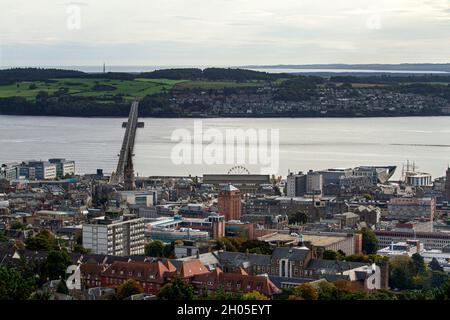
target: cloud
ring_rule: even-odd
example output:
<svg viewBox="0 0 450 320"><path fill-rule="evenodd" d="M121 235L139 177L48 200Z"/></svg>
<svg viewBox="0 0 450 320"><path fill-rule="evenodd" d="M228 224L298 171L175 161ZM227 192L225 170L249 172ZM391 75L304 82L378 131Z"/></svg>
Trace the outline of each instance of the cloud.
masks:
<svg viewBox="0 0 450 320"><path fill-rule="evenodd" d="M448 0L276 0L129 0L125 3L120 0L93 0L61 2L57 0L26 1L22 0L3 0L5 4L0 12L0 38L4 58L15 63L31 64L58 61L67 65L75 61L96 63L102 57L112 57L123 64L215 64L278 63L372 62L407 62L416 51L424 61L447 60L450 49L450 9ZM66 27L68 16L65 9L67 5L82 5L80 30L70 30ZM132 54L127 47L141 52ZM53 52L59 54L56 61ZM390 48L389 55L383 54ZM24 51L17 55L19 49Z"/></svg>

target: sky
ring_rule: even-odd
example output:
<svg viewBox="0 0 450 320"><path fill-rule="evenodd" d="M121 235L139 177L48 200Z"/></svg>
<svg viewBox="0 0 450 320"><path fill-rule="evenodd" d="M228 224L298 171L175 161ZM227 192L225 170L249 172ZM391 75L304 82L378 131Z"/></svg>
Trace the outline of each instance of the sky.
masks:
<svg viewBox="0 0 450 320"><path fill-rule="evenodd" d="M100 65L105 61L108 65L191 66L226 66L287 64L364 63L450 63L450 0L222 0L82 0L74 2L51 0L0 0L0 66L55 66Z"/></svg>

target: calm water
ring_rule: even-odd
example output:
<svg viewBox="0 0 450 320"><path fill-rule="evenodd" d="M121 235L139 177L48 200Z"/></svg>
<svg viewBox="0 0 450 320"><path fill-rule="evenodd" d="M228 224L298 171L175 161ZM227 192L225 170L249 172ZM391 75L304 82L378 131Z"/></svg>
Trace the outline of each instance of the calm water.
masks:
<svg viewBox="0 0 450 320"><path fill-rule="evenodd" d="M419 118L313 119L203 119L203 129L215 128L222 131L228 128L247 128L280 129L280 162L278 174L286 175L288 169L293 170L323 169L334 167L351 167L361 165L399 165L396 177L401 173L401 165L407 160L414 161L420 170L431 173L435 177L442 176L450 162L450 117L426 117ZM122 119L97 118L93 119L78 118L9 116L0 116L0 163L30 159L47 159L51 157L63 157L76 160L78 173L93 173L98 168L103 168L105 172L111 172L115 167L124 129L121 128ZM200 175L204 173L226 173L233 165L175 165L171 160L171 152L176 143L171 141L172 132L176 129L183 128L193 131L194 119L158 119L149 118L140 120L145 122L145 128L138 130L135 151L135 168L139 175ZM244 165L253 173L259 173L260 167L255 165Z"/></svg>

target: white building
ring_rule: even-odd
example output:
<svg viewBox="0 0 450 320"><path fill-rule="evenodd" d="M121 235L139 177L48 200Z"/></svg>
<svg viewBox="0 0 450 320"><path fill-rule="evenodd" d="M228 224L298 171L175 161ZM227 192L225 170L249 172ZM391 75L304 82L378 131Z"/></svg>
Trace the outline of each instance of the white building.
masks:
<svg viewBox="0 0 450 320"><path fill-rule="evenodd" d="M307 173L306 182L306 192L309 194L322 194L323 184L323 177L321 173L317 172L310 171Z"/></svg>
<svg viewBox="0 0 450 320"><path fill-rule="evenodd" d="M137 205L143 207L151 207L157 204L157 191L121 191L117 193L117 200L121 203L125 203L128 205Z"/></svg>
<svg viewBox="0 0 450 320"><path fill-rule="evenodd" d="M404 242L391 243L391 245L377 251L377 254L391 258L397 256L407 256L411 257L413 254L417 253L422 254L423 250L423 245L417 240L409 240Z"/></svg>
<svg viewBox="0 0 450 320"><path fill-rule="evenodd" d="M57 175L59 177L64 177L68 175L71 175L75 174L75 163L74 161L70 161L65 159L56 158L54 159L49 159L49 162L56 165Z"/></svg>
<svg viewBox="0 0 450 320"><path fill-rule="evenodd" d="M433 182L431 174L425 173L408 171L405 175L406 183L407 185L412 186L420 187L425 186L430 186L434 183Z"/></svg>
<svg viewBox="0 0 450 320"><path fill-rule="evenodd" d="M144 220L142 218L126 220L108 220L104 217L93 219L93 223L83 225L83 247L96 254L104 254L120 256L137 255L144 254L145 231Z"/></svg>

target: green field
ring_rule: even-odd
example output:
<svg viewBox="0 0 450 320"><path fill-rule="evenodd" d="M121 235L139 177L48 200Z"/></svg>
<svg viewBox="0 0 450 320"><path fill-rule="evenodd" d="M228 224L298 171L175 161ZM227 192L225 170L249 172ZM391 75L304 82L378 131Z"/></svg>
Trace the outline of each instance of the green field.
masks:
<svg viewBox="0 0 450 320"><path fill-rule="evenodd" d="M175 85L184 81L169 80L163 79L146 79L124 80L94 79L83 79L72 78L68 79L56 79L46 83L41 81L29 82L19 82L13 85L4 85L0 86L0 98L16 96L34 100L39 91L45 91L51 94L61 89L65 88L69 94L76 96L87 96L100 98L106 95L113 95L122 94L128 99L140 98L167 90L169 90ZM111 86L103 89L94 90L94 86L106 86Z"/></svg>
<svg viewBox="0 0 450 320"><path fill-rule="evenodd" d="M260 87L268 83L264 81L250 81L246 82L228 81L205 81L197 80L195 81L187 81L178 83L176 86L180 88L191 89L197 88L202 89L216 89L229 88L250 87Z"/></svg>

